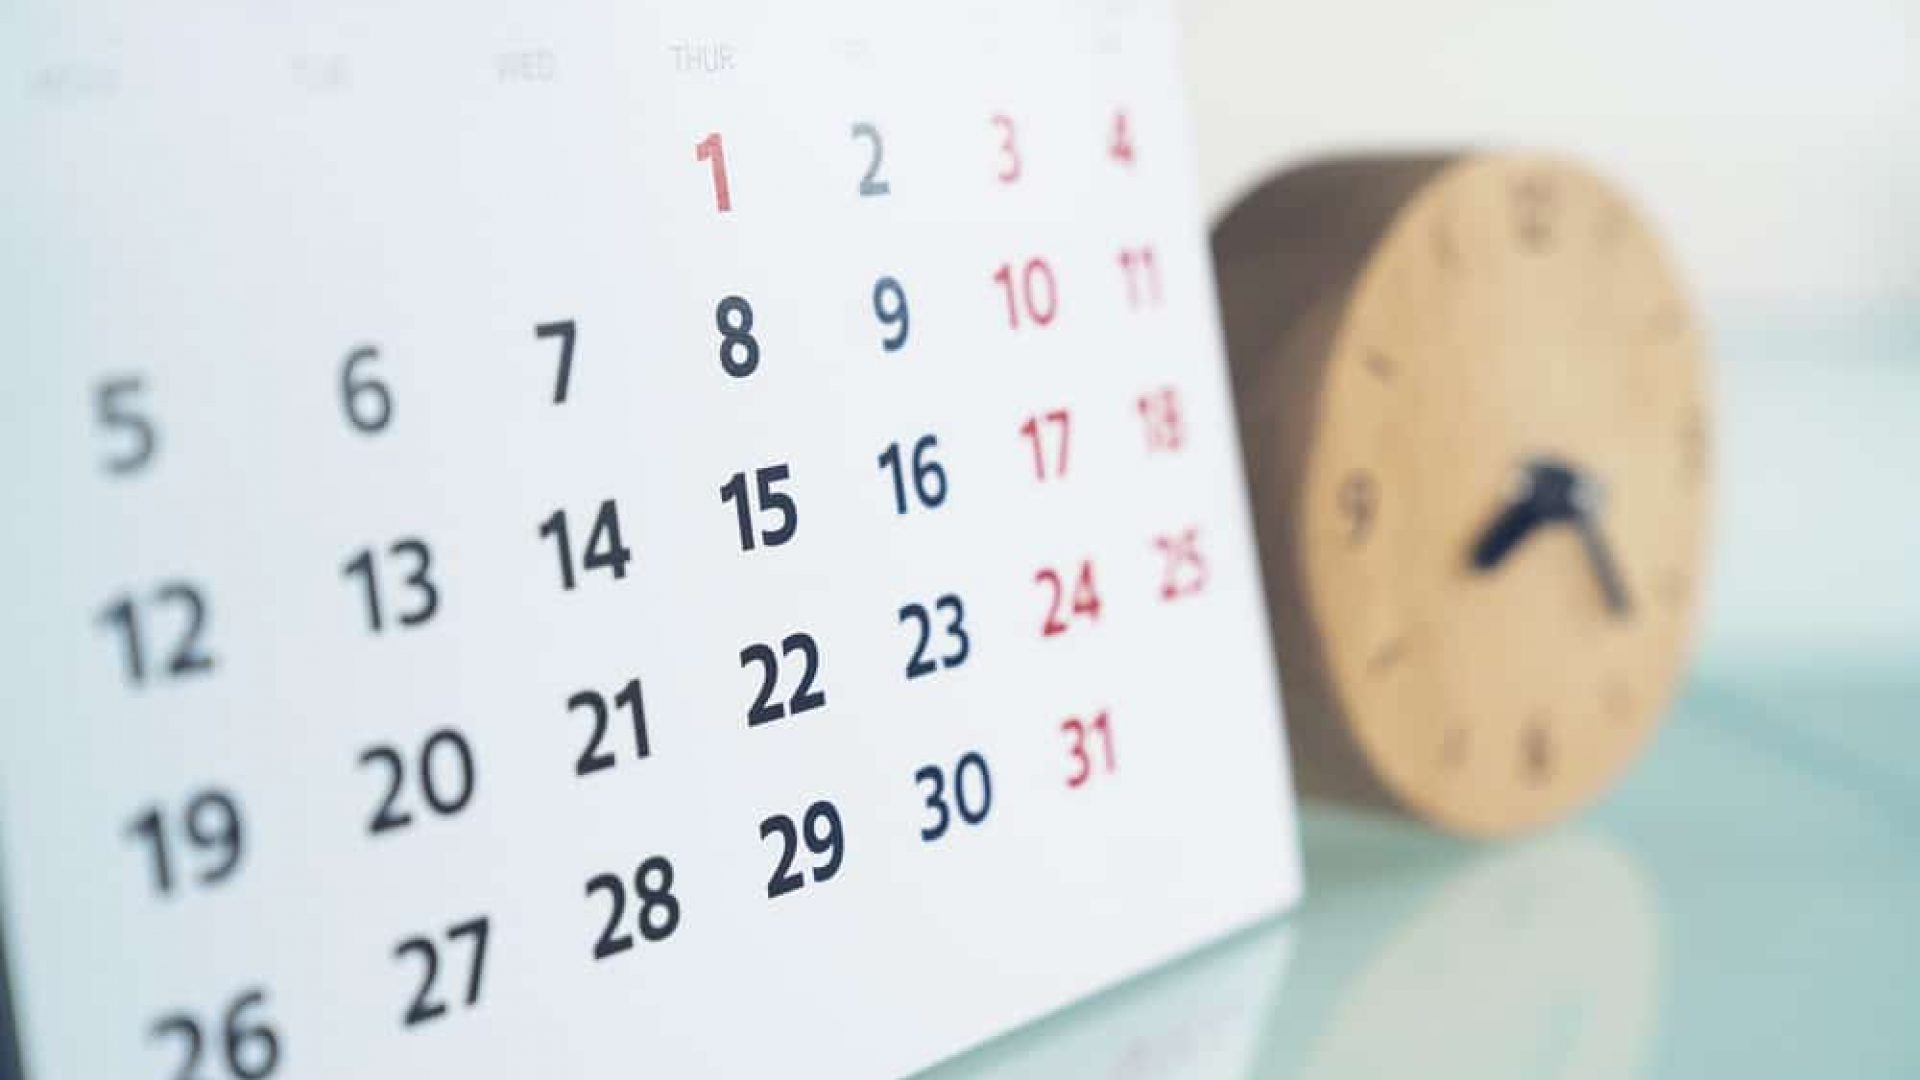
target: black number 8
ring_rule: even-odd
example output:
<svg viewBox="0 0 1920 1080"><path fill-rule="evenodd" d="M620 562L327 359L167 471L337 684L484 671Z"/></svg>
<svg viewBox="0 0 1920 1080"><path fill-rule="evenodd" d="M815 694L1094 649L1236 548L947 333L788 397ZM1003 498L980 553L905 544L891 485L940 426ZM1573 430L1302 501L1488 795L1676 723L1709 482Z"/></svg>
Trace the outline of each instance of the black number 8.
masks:
<svg viewBox="0 0 1920 1080"><path fill-rule="evenodd" d="M760 346L752 333L754 316L750 302L738 295L729 295L721 300L715 310L715 324L722 338L719 348L719 357L722 368L731 376L738 378L748 377L756 371L760 360Z"/></svg>

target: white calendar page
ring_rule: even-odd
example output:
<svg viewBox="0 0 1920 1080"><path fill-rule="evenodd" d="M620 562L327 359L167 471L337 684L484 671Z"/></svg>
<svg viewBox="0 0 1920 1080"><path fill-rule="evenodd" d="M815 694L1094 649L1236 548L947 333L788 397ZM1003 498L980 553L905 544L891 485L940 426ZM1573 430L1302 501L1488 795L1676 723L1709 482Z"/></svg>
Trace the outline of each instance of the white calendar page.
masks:
<svg viewBox="0 0 1920 1080"><path fill-rule="evenodd" d="M0 129L11 152L0 229L7 386L0 402L8 602L0 606L0 911L26 1077L892 1076L926 1065L1290 904L1300 893L1292 794L1166 4L640 3L42 5L9 13Z"/></svg>

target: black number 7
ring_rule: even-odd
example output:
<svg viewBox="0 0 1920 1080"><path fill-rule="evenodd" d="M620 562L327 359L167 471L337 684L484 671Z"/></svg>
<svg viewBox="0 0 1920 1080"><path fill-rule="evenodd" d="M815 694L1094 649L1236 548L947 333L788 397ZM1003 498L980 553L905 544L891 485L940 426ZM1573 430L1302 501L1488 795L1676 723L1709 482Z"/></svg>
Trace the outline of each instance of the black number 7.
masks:
<svg viewBox="0 0 1920 1080"><path fill-rule="evenodd" d="M560 348L553 400L553 404L563 404L567 399L576 338L576 326L572 319L538 324L535 328L535 337L540 340L559 339Z"/></svg>

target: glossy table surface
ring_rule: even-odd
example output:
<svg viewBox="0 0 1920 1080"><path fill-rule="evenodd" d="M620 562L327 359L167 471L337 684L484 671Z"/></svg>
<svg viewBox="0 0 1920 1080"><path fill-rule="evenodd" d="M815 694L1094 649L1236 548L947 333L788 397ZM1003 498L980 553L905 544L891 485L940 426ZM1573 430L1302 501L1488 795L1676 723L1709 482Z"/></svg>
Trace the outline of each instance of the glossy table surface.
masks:
<svg viewBox="0 0 1920 1080"><path fill-rule="evenodd" d="M954 1060L927 1075L942 1080L1084 1077L1147 1078L1552 1077L1920 1077L1920 659L1909 665L1811 674L1699 671L1646 756L1604 801L1577 819L1533 838L1495 844L1453 841L1410 824L1309 803L1303 820L1309 894L1301 908Z"/></svg>

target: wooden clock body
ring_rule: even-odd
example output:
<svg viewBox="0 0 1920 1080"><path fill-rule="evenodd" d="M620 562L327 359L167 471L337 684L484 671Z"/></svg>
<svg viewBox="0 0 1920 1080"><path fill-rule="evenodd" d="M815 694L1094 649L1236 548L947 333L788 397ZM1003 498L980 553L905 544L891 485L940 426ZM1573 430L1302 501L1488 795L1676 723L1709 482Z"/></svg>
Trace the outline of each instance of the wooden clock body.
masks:
<svg viewBox="0 0 1920 1080"><path fill-rule="evenodd" d="M1539 825L1585 803L1617 775L1650 734L1683 667L1700 578L1708 499L1709 396L1696 322L1655 237L1623 199L1595 176L1561 161L1512 155L1328 162L1287 174L1252 193L1215 230L1215 249L1240 421L1298 774L1305 792L1396 807L1455 831L1487 835ZM1475 568L1472 552L1539 462L1563 462L1581 473L1595 537L1615 566L1624 608L1609 604L1583 531L1563 521L1534 528L1496 567Z"/></svg>

